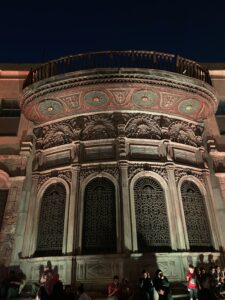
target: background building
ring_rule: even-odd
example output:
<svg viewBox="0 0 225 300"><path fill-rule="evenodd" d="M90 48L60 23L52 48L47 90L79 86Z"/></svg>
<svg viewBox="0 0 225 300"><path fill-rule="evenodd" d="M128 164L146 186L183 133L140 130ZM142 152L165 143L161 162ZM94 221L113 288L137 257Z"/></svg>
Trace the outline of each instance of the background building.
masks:
<svg viewBox="0 0 225 300"><path fill-rule="evenodd" d="M173 282L184 279L187 266L190 262L201 264L224 263L225 239L225 93L225 65L215 64L202 66L192 61L174 55L152 52L128 51L96 53L71 56L39 66L33 66L32 72L29 65L0 65L0 261L1 267L19 266L30 280L38 280L40 268L50 262L53 268L57 268L65 284L76 280L88 284L108 282L115 273L135 281L144 267L154 271L159 266Z"/></svg>

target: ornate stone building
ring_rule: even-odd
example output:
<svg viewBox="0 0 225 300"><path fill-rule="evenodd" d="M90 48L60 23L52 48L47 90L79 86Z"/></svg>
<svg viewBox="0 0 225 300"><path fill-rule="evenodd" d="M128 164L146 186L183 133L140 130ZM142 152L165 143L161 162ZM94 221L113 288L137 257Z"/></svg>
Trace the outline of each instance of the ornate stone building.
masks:
<svg viewBox="0 0 225 300"><path fill-rule="evenodd" d="M84 54L66 57L34 68L29 73L30 65L0 65L0 256L0 264L7 266L19 266L30 280L38 280L40 267L50 261L53 267L57 268L64 283L78 281L88 284L108 282L115 273L135 281L144 267L154 271L159 266L172 281L183 280L188 263L201 264L224 263L225 239L225 143L223 116L225 112L223 102L225 98L225 68L221 69L221 65L209 65L209 73L205 67L179 56L153 52L127 51Z"/></svg>

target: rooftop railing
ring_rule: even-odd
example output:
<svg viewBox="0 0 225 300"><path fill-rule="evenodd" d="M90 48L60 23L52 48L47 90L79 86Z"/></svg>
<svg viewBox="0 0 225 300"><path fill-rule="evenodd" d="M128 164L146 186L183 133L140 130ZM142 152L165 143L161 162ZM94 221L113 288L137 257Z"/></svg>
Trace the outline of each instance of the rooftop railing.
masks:
<svg viewBox="0 0 225 300"><path fill-rule="evenodd" d="M211 85L212 84L208 70L194 61L182 57L178 55L164 53L152 51L106 51L104 52L96 52L72 55L53 60L46 63L35 69L31 69L24 83L23 88L41 80L65 73L89 69L106 68L134 68L155 69L173 72L201 80Z"/></svg>

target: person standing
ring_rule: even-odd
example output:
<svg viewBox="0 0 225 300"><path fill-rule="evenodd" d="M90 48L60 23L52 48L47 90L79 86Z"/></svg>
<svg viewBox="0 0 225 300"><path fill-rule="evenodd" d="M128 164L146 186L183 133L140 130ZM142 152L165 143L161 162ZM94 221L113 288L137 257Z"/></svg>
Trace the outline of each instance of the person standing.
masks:
<svg viewBox="0 0 225 300"><path fill-rule="evenodd" d="M191 263L189 266L189 270L186 276L187 280L187 286L190 296L190 300L194 300L194 299L198 300L198 284L197 275L195 271L194 267Z"/></svg>
<svg viewBox="0 0 225 300"><path fill-rule="evenodd" d="M155 277L153 281L154 285L155 288L158 293L159 297L159 300L172 300L172 296L171 289L169 281L166 276L164 276L163 272L159 269L158 269L155 274Z"/></svg>
<svg viewBox="0 0 225 300"><path fill-rule="evenodd" d="M145 270L142 271L142 276L139 280L140 296L142 300L151 300L153 299L154 289L152 279L151 281L150 274Z"/></svg>

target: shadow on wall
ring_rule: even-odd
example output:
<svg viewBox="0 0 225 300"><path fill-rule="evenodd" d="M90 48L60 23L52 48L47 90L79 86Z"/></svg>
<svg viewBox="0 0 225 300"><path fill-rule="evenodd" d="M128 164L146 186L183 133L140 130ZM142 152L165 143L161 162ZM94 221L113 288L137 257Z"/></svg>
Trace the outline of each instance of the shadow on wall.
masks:
<svg viewBox="0 0 225 300"><path fill-rule="evenodd" d="M211 268L217 265L218 265L224 268L225 266L225 253L221 246L220 250L220 254L219 256L215 256L213 253L207 254L203 253L198 256L196 264L193 262L193 258L192 256L188 256L187 259L188 264L191 264L197 267L198 268L203 268L207 270L207 272Z"/></svg>
<svg viewBox="0 0 225 300"><path fill-rule="evenodd" d="M42 275L46 272L50 272L54 274L58 274L58 267L57 265L53 267L51 261L47 261L47 262L46 266L42 265L39 266L39 278L37 280L39 281Z"/></svg>

